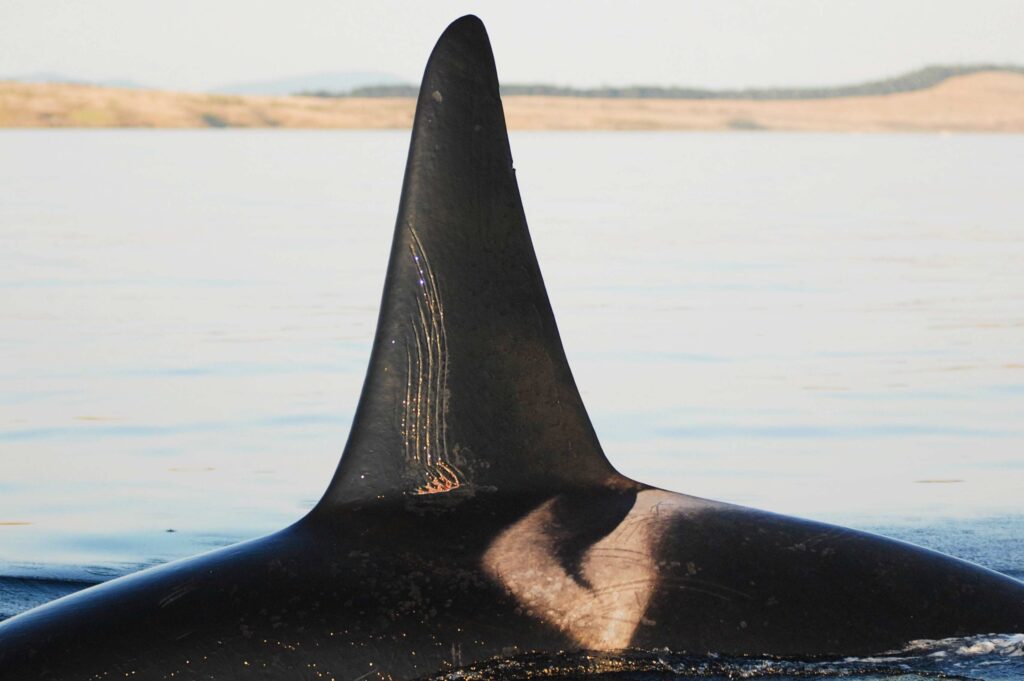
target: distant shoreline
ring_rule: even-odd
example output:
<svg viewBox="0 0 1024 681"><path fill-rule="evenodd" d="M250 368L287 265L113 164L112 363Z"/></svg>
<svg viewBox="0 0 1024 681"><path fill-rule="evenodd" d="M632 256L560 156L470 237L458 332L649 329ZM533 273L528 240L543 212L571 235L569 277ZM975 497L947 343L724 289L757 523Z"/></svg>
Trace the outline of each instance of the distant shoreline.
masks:
<svg viewBox="0 0 1024 681"><path fill-rule="evenodd" d="M510 95L502 97L510 129L520 130L769 130L851 132L987 132L1024 133L1024 71L988 70L948 76L931 86L889 93L812 98L688 98ZM238 96L114 88L71 84L48 84L0 81L0 128L216 128L409 129L415 102L409 97Z"/></svg>
<svg viewBox="0 0 1024 681"><path fill-rule="evenodd" d="M930 66L886 79L846 85L807 87L770 87L731 89L717 89L671 86L606 86L594 88L579 88L537 84L501 84L502 97L530 96L615 99L752 100L805 100L888 95L931 88L951 78L985 72L994 72L1024 75L1024 66L988 64L986 65ZM293 94L326 97L416 97L419 87L409 84L385 84L357 87L345 92L315 91L297 92Z"/></svg>

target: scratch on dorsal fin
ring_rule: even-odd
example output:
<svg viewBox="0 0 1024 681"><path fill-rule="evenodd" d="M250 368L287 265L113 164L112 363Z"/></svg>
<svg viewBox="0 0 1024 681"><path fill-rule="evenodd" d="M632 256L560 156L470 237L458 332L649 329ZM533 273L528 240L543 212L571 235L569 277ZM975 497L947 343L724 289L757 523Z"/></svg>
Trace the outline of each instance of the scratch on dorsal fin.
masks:
<svg viewBox="0 0 1024 681"><path fill-rule="evenodd" d="M462 473L452 461L449 452L447 417L448 413L448 349L443 306L439 286L416 230L410 226L411 241L409 250L417 275L418 292L415 311L410 317L411 342L407 338L406 361L407 378L401 426L407 463L416 468L416 475L423 480L412 492L417 495L443 493L459 488L463 483Z"/></svg>

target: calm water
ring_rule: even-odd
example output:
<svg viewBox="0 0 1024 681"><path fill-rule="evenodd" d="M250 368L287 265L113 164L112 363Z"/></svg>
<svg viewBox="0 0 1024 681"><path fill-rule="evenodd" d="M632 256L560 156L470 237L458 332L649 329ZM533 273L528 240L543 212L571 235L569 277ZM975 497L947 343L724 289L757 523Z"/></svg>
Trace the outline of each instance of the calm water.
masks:
<svg viewBox="0 0 1024 681"><path fill-rule="evenodd" d="M672 489L884 532L1024 576L1024 137L637 133L519 133L512 140L527 215L574 373L610 459L626 474ZM0 601L0 618L89 582L274 530L300 517L317 500L337 463L366 366L409 138L401 132L131 131L0 132Z"/></svg>

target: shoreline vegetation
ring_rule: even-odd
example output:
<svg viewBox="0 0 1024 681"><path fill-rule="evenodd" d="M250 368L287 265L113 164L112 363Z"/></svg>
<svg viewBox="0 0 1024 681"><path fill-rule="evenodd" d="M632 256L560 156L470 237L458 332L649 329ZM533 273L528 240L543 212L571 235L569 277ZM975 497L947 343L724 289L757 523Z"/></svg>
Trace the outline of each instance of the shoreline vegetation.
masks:
<svg viewBox="0 0 1024 681"><path fill-rule="evenodd" d="M930 66L891 78L850 85L811 87L726 89L720 90L703 88L647 86L641 85L618 87L577 88L538 84L501 84L501 96L536 96L559 97L651 99L798 100L885 95L926 89L937 85L950 78L984 72L1003 72L1024 75L1024 66L986 64L984 65ZM418 93L418 86L407 84L356 87L347 92L337 93L326 91L299 92L294 94L327 97L415 97Z"/></svg>
<svg viewBox="0 0 1024 681"><path fill-rule="evenodd" d="M959 67L931 67L891 79L850 86L791 89L710 90L646 87L600 88L584 90L543 85L508 85L502 91L508 126L515 130L763 130L845 132L1024 132L1024 68L1011 66L963 66ZM83 84L0 81L0 128L221 128L408 129L412 122L415 88L408 86L378 86L358 88L346 93L311 93L287 96L244 96L117 88Z"/></svg>

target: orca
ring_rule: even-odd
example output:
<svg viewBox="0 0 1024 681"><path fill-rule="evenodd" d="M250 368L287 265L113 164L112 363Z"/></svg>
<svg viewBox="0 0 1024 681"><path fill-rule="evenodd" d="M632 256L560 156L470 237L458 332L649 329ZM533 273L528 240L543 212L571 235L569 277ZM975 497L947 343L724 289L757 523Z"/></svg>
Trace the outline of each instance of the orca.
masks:
<svg viewBox="0 0 1024 681"><path fill-rule="evenodd" d="M0 678L5 680L204 679L416 679L493 660L569 652L633 659L647 651L726 655L841 656L881 652L914 640L1024 630L1024 584L976 565L880 536L670 492L625 478L606 459L570 372L529 234L515 177L491 47L481 21L469 15L449 25L430 56L420 91L380 313L363 390L339 467L324 496L303 519L275 534L122 577L43 605L0 624Z"/></svg>

